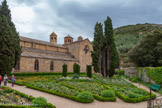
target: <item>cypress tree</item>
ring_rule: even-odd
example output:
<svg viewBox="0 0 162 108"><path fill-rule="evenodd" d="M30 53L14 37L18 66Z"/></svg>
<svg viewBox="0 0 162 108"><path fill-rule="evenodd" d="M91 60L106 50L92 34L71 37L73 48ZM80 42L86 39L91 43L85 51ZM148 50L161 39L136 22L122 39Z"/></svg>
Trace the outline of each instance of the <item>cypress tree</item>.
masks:
<svg viewBox="0 0 162 108"><path fill-rule="evenodd" d="M62 67L62 73L63 77L66 77L67 75L67 64L63 64Z"/></svg>
<svg viewBox="0 0 162 108"><path fill-rule="evenodd" d="M104 31L105 39L105 48L106 48L103 53L105 53L105 66L106 76L109 75L109 77L112 77L115 71L115 68L117 68L119 64L119 59L118 54L116 49L114 40L113 36L113 32L112 21L110 17L107 17L107 18L104 23L105 25L105 33Z"/></svg>
<svg viewBox="0 0 162 108"><path fill-rule="evenodd" d="M0 16L0 26L1 24L0 29L0 72L3 77L6 73L7 74L9 75L11 71L14 66L15 60L15 49L14 44L15 44L14 40L14 36L7 20L6 17L5 17L1 15Z"/></svg>
<svg viewBox="0 0 162 108"><path fill-rule="evenodd" d="M94 35L93 47L93 51L91 52L92 60L92 64L94 68L94 70L97 74L98 71L100 74L101 70L101 46L103 35L103 31L102 24L97 22L94 29L95 30Z"/></svg>
<svg viewBox="0 0 162 108"><path fill-rule="evenodd" d="M13 34L13 40L14 44L13 45L15 48L15 53L14 56L15 54L14 68L16 65L18 60L19 61L20 60L21 52L22 52L21 49L19 35L17 31L16 30L14 23L12 22L11 13L11 12L7 4L7 1L5 0L1 3L3 4L0 6L0 15L1 15L5 16L7 20Z"/></svg>

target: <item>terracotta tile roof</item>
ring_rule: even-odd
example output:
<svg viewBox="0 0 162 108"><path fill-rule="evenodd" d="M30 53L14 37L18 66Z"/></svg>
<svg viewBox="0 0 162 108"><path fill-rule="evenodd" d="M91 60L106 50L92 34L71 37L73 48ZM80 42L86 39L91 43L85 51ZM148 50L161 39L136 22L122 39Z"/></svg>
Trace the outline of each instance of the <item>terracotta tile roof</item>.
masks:
<svg viewBox="0 0 162 108"><path fill-rule="evenodd" d="M58 47L62 48L66 48L65 47L59 44L56 45L49 42L39 40L35 39L33 39L25 37L20 36L20 40L23 41L36 43L46 45Z"/></svg>
<svg viewBox="0 0 162 108"><path fill-rule="evenodd" d="M63 38L72 38L73 39L73 37L72 37L69 35Z"/></svg>
<svg viewBox="0 0 162 108"><path fill-rule="evenodd" d="M50 36L57 36L56 33L52 32Z"/></svg>
<svg viewBox="0 0 162 108"><path fill-rule="evenodd" d="M59 60L70 61L74 61L78 62L78 60L73 58L67 58L57 57L51 56L47 55L49 56L45 55L35 55L28 53L22 53L21 56L24 57L28 57L37 58L46 59Z"/></svg>
<svg viewBox="0 0 162 108"><path fill-rule="evenodd" d="M38 49L28 48L22 48L23 52L21 55L21 56L26 57L30 57L43 58L50 59L63 60L78 61L78 60L74 58L71 54L67 53L58 52L54 51L47 51Z"/></svg>
<svg viewBox="0 0 162 108"><path fill-rule="evenodd" d="M80 43L86 40L87 40L91 43L88 38L85 39L80 41L76 41L72 43L66 45L68 45L78 43ZM65 44L64 43L64 45L65 45Z"/></svg>

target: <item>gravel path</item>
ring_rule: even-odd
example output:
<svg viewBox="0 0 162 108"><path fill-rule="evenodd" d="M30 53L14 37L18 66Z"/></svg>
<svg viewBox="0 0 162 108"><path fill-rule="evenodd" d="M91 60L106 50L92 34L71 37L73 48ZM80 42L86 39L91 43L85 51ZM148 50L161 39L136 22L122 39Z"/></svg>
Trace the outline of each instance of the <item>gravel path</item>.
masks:
<svg viewBox="0 0 162 108"><path fill-rule="evenodd" d="M24 86L20 86L16 85L13 87L11 87L11 85L12 84L8 83L8 86L12 88L19 91L29 95L33 95L31 96L37 97L41 96L47 99L47 101L53 104L58 108L147 108L147 102L145 101L146 102L134 103L127 103L118 98L116 102L103 102L95 100L93 101L95 102L86 104L76 102L65 98L53 95L39 91L28 88L27 88ZM140 85L140 88L143 88L147 90L148 88L143 87L145 86ZM138 85L140 84L137 84L137 87L139 87Z"/></svg>

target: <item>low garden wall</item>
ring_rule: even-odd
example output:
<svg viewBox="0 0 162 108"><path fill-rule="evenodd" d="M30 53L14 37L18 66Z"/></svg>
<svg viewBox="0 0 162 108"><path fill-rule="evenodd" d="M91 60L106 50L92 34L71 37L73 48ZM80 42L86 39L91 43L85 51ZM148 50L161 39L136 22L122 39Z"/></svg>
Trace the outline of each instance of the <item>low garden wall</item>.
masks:
<svg viewBox="0 0 162 108"><path fill-rule="evenodd" d="M125 75L132 77L132 76L136 76L142 80L142 81L147 82L155 83L162 84L162 78L161 80L162 75L161 77L162 73L162 67L132 67L128 68L123 68L121 69L125 71Z"/></svg>

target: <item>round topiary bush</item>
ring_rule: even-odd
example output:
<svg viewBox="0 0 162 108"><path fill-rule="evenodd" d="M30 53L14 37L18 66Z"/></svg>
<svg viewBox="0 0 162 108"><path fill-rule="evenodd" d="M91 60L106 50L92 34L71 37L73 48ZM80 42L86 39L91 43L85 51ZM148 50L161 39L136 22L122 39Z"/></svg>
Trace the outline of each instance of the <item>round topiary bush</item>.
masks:
<svg viewBox="0 0 162 108"><path fill-rule="evenodd" d="M72 79L79 79L80 76L78 74L74 74L72 77Z"/></svg>
<svg viewBox="0 0 162 108"><path fill-rule="evenodd" d="M101 92L101 96L106 98L111 97L115 97L115 94L113 90L106 90Z"/></svg>
<svg viewBox="0 0 162 108"><path fill-rule="evenodd" d="M80 95L79 93L77 97L83 99L90 100L88 101L93 101L94 99L93 94L89 92L85 91L81 92Z"/></svg>
<svg viewBox="0 0 162 108"><path fill-rule="evenodd" d="M139 95L135 95L137 94L133 92L128 92L127 96L130 98L137 98L138 96Z"/></svg>
<svg viewBox="0 0 162 108"><path fill-rule="evenodd" d="M35 107L36 106L44 107L47 106L47 100L46 99L42 97L39 97L34 99L33 98L32 103Z"/></svg>

